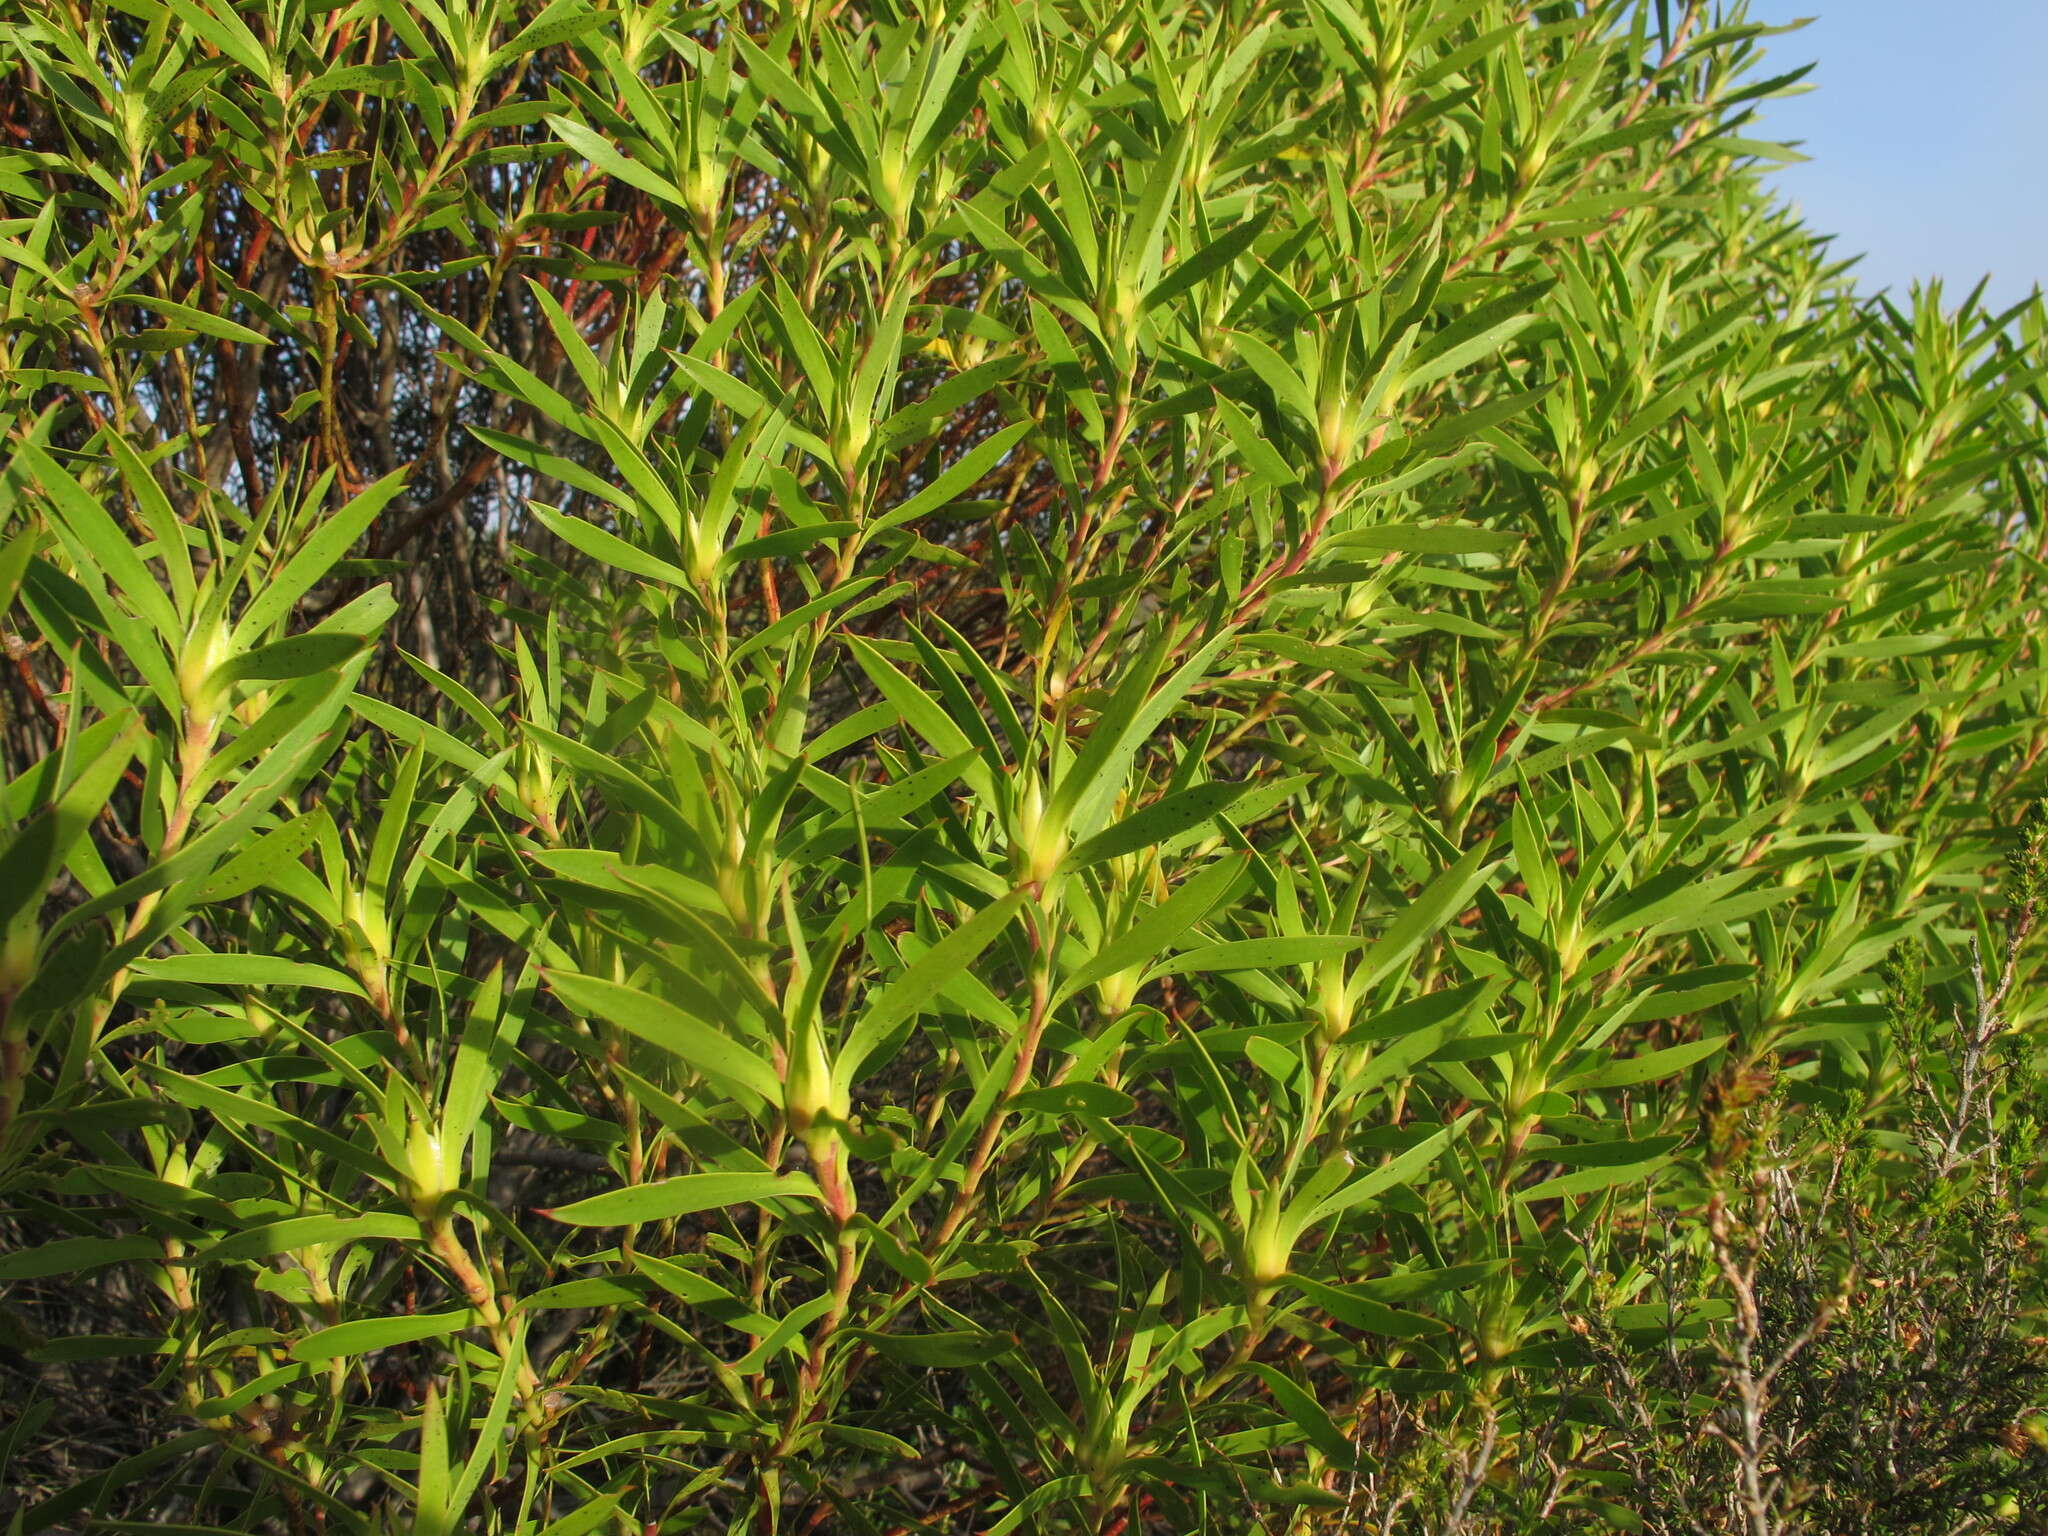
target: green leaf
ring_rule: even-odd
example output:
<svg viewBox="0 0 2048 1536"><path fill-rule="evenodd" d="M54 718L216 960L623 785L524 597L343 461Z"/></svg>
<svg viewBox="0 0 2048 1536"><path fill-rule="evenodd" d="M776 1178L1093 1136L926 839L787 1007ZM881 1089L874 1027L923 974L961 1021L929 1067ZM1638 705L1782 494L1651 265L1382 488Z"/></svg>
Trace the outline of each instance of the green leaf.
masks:
<svg viewBox="0 0 2048 1536"><path fill-rule="evenodd" d="M921 489L866 525L869 533L879 532L921 518L956 500L998 466L1035 425L1029 420L1009 424L976 444Z"/></svg>
<svg viewBox="0 0 2048 1536"><path fill-rule="evenodd" d="M818 1199L818 1186L808 1175L763 1173L705 1173L677 1177L613 1190L541 1213L556 1221L575 1226L621 1226L673 1219L682 1215L781 1198Z"/></svg>
<svg viewBox="0 0 2048 1536"><path fill-rule="evenodd" d="M40 806L24 825L15 829L0 856L0 937L4 937L20 913L34 911L48 893L51 883L108 803L138 751L148 739L143 720L132 714L112 723L89 760L57 798ZM60 770L69 754L62 754L53 761Z"/></svg>
<svg viewBox="0 0 2048 1536"><path fill-rule="evenodd" d="M1451 412L1437 418L1412 438L1410 452L1416 458L1429 458L1446 452L1469 438L1494 429L1543 401L1559 386L1561 380L1554 380L1536 389L1508 394L1469 409ZM1513 543L1520 543L1519 536L1508 535Z"/></svg>
<svg viewBox="0 0 2048 1536"><path fill-rule="evenodd" d="M349 1242L385 1239L411 1241L420 1237L419 1222L410 1215L388 1212L351 1216L312 1216L288 1218L228 1236L195 1253L194 1262L222 1262L261 1259L317 1246L338 1247Z"/></svg>
<svg viewBox="0 0 2048 1536"><path fill-rule="evenodd" d="M674 183L618 150L611 142L588 126L551 113L544 120L565 145L598 169L665 202L678 207L686 207L688 200Z"/></svg>
<svg viewBox="0 0 2048 1536"><path fill-rule="evenodd" d="M1669 1155L1646 1157L1631 1163L1615 1166L1598 1166L1545 1180L1518 1191L1514 1199L1524 1203L1538 1200L1594 1193L1622 1185L1638 1183L1648 1179L1673 1160Z"/></svg>
<svg viewBox="0 0 2048 1536"><path fill-rule="evenodd" d="M1043 1510L1064 1499L1079 1499L1088 1493L1091 1484L1086 1476L1077 1473L1054 1477L1039 1484L1014 1502L1009 1510L988 1527L985 1536L1008 1536Z"/></svg>
<svg viewBox="0 0 2048 1536"><path fill-rule="evenodd" d="M693 583L686 572L593 523L567 516L534 502L529 509L538 520L565 543L605 565L635 575L684 590L692 589Z"/></svg>
<svg viewBox="0 0 2048 1536"><path fill-rule="evenodd" d="M256 36L232 9L221 11L203 8L192 0L170 0L171 7L187 27L232 59L258 81L267 81L270 77L269 60L266 51Z"/></svg>
<svg viewBox="0 0 2048 1536"><path fill-rule="evenodd" d="M1269 209L1233 228L1181 262L1146 294L1140 304L1140 313L1149 313L1214 274L1225 269L1247 251L1263 232L1270 218Z"/></svg>
<svg viewBox="0 0 2048 1536"><path fill-rule="evenodd" d="M1660 1157L1682 1144L1685 1138L1676 1134L1634 1140L1622 1139L1546 1147L1529 1154L1532 1160L1561 1163L1570 1166L1601 1167L1630 1167Z"/></svg>
<svg viewBox="0 0 2048 1536"><path fill-rule="evenodd" d="M959 1330L916 1334L849 1330L851 1335L870 1344L878 1354L895 1363L914 1368L956 1368L985 1364L1012 1352L1018 1347L1015 1337L990 1331Z"/></svg>
<svg viewBox="0 0 2048 1536"><path fill-rule="evenodd" d="M291 869L304 870L300 861L332 826L332 819L323 808L291 819L226 861L207 878L197 898L202 903L226 901L256 889L270 888Z"/></svg>
<svg viewBox="0 0 2048 1536"><path fill-rule="evenodd" d="M160 1260L165 1256L161 1241L142 1237L83 1237L63 1239L0 1256L0 1280L37 1279L69 1274L83 1274L115 1264L154 1258Z"/></svg>
<svg viewBox="0 0 2048 1536"><path fill-rule="evenodd" d="M1333 553L1354 550L1365 550L1438 555L1503 554L1520 546L1524 539L1518 534L1461 524L1409 525L1390 524L1350 531L1330 541L1328 547Z"/></svg>
<svg viewBox="0 0 2048 1536"><path fill-rule="evenodd" d="M1247 332L1239 331L1231 339L1238 354L1272 393L1278 404L1295 415L1299 421L1312 427L1316 425L1318 415L1314 396L1309 386L1294 369L1265 341Z"/></svg>
<svg viewBox="0 0 2048 1536"><path fill-rule="evenodd" d="M259 646L229 659L214 671L208 682L215 688L242 681L276 681L300 678L340 669L367 648L368 640L357 635L333 633L304 633Z"/></svg>
<svg viewBox="0 0 2048 1536"><path fill-rule="evenodd" d="M181 327L218 338L256 346L267 346L270 340L259 332L207 310L147 294L131 291L120 296L119 302L138 305L163 315Z"/></svg>
<svg viewBox="0 0 2048 1536"><path fill-rule="evenodd" d="M751 561L782 559L801 554L819 544L845 538L857 532L857 524L843 521L828 521L786 528L734 545L721 556L721 567L727 571Z"/></svg>
<svg viewBox="0 0 2048 1536"><path fill-rule="evenodd" d="M1404 371L1404 385L1410 390L1421 388L1493 354L1536 320L1535 303L1553 286L1549 283L1538 283L1517 289L1481 306L1420 345Z"/></svg>
<svg viewBox="0 0 2048 1536"><path fill-rule="evenodd" d="M967 970L1004 929L1027 898L1024 892L1014 892L978 912L944 937L899 976L869 996L842 1045L834 1071L841 1085L847 1088L860 1081L872 1057L894 1028L930 1003L957 977Z"/></svg>
<svg viewBox="0 0 2048 1536"><path fill-rule="evenodd" d="M1425 1338L1444 1331L1444 1325L1432 1318L1396 1309L1358 1285L1335 1285L1308 1276L1290 1274L1287 1283L1299 1289L1305 1298L1344 1325L1375 1335L1406 1340Z"/></svg>
<svg viewBox="0 0 2048 1536"><path fill-rule="evenodd" d="M782 1087L771 1065L758 1054L713 1025L664 1000L623 984L565 971L543 972L547 985L572 1008L585 1015L601 1018L670 1053L712 1082L758 1096L772 1104L780 1104Z"/></svg>
<svg viewBox="0 0 2048 1536"><path fill-rule="evenodd" d="M1048 806L1047 823L1083 840L1098 830L1120 793L1132 758L1232 641L1236 633L1234 625L1217 634L1154 690L1152 685L1168 652L1164 640L1150 649L1101 712L1079 757L1060 778Z"/></svg>
<svg viewBox="0 0 2048 1536"><path fill-rule="evenodd" d="M1223 942L1200 946L1180 952L1150 969L1148 980L1168 975L1224 973L1312 964L1344 955L1364 945L1363 938L1338 935L1300 935Z"/></svg>
<svg viewBox="0 0 2048 1536"><path fill-rule="evenodd" d="M1562 1093L1632 1086L1672 1076L1720 1052L1731 1037L1724 1034L1608 1062L1603 1065L1573 1074L1551 1085Z"/></svg>
<svg viewBox="0 0 2048 1536"><path fill-rule="evenodd" d="M1452 1137L1464 1129L1477 1114L1477 1110L1469 1111L1457 1121L1442 1128L1413 1146L1326 1197L1302 1218L1304 1226L1312 1225L1358 1205L1392 1188L1408 1184L1426 1171L1447 1147Z"/></svg>
<svg viewBox="0 0 2048 1536"><path fill-rule="evenodd" d="M1437 933L1452 917L1463 910L1486 875L1486 844L1470 851L1436 877L1380 934L1355 968L1350 983L1355 995L1362 995L1395 968L1405 962L1424 941Z"/></svg>
<svg viewBox="0 0 2048 1536"><path fill-rule="evenodd" d="M612 1492L600 1498L592 1498L549 1524L540 1531L539 1536L587 1536L614 1519L623 1496L623 1492Z"/></svg>
<svg viewBox="0 0 2048 1536"><path fill-rule="evenodd" d="M1071 1082L1022 1091L1008 1101L1012 1111L1044 1114L1055 1118L1079 1115L1091 1115L1106 1120L1117 1120L1134 1112L1137 1102L1128 1094L1100 1083Z"/></svg>
<svg viewBox="0 0 2048 1536"><path fill-rule="evenodd" d="M359 1319L321 1329L292 1344L288 1353L296 1360L313 1361L357 1356L383 1349L440 1338L476 1325L478 1319L469 1308L438 1313Z"/></svg>
<svg viewBox="0 0 2048 1536"><path fill-rule="evenodd" d="M1343 1433L1315 1397L1276 1368L1263 1362L1247 1362L1247 1369L1264 1381L1280 1409L1311 1444L1340 1469L1351 1466L1358 1459L1358 1449Z"/></svg>
<svg viewBox="0 0 2048 1536"><path fill-rule="evenodd" d="M945 758L961 758L975 751L972 741L929 691L912 682L870 643L858 636L844 636L845 645L903 723L914 730Z"/></svg>
<svg viewBox="0 0 2048 1536"><path fill-rule="evenodd" d="M1167 796L1107 828L1070 850L1064 863L1076 868L1133 853L1165 842L1184 831L1211 821L1222 814L1255 785L1250 781L1201 784Z"/></svg>
<svg viewBox="0 0 2048 1536"><path fill-rule="evenodd" d="M81 563L95 578L103 571L136 613L153 631L160 644L175 644L183 639L184 625L171 602L122 529L108 513L98 497L91 494L39 444L22 441L16 449L21 465L31 472L49 498L56 517L78 547L90 553ZM130 660L140 665L145 655L140 647L131 647Z"/></svg>
<svg viewBox="0 0 2048 1536"><path fill-rule="evenodd" d="M367 995L357 978L328 966L259 955L202 953L133 961L129 969L138 980L186 985L268 988L311 988L362 997Z"/></svg>
<svg viewBox="0 0 2048 1536"><path fill-rule="evenodd" d="M410 471L398 470L381 478L332 514L321 519L314 530L280 569L268 574L256 588L235 626L234 643L242 647L288 618L299 599L324 579L405 487Z"/></svg>
<svg viewBox="0 0 2048 1536"><path fill-rule="evenodd" d="M1131 926L1108 941L1066 979L1053 999L1056 1007L1085 988L1119 972L1147 965L1211 912L1250 871L1246 856L1228 856L1214 861L1184 880L1165 902L1142 913Z"/></svg>

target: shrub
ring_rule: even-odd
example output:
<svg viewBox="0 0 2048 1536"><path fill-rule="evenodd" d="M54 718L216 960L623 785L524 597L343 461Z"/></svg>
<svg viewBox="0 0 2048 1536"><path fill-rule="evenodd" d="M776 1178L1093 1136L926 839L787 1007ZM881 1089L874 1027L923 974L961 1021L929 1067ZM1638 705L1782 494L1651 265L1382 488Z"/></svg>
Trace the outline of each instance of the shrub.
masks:
<svg viewBox="0 0 2048 1536"><path fill-rule="evenodd" d="M6 461L0 484L6 766L0 863L0 1352L21 1410L3 1439L16 1530L1043 1532L1992 1529L2039 1518L2040 1266L2003 1257L2040 1238L2037 936L2043 748L2044 308L1869 300L1759 179L1785 152L1749 137L1764 28L1701 0L729 5L67 0L0 6Z"/></svg>

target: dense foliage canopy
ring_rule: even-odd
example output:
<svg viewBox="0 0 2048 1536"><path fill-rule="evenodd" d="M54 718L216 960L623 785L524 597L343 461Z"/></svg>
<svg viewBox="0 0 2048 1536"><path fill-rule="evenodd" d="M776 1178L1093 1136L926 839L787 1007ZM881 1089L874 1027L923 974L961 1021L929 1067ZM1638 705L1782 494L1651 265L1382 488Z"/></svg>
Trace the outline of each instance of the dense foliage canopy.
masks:
<svg viewBox="0 0 2048 1536"><path fill-rule="evenodd" d="M252 0L0 0L0 746L0 1466L12 1531L1039 1533L2048 1530L2036 909L2048 878L2044 645L2045 311L1867 299L1759 179L1782 151L1744 135L1774 79L1762 29L1719 0Z"/></svg>

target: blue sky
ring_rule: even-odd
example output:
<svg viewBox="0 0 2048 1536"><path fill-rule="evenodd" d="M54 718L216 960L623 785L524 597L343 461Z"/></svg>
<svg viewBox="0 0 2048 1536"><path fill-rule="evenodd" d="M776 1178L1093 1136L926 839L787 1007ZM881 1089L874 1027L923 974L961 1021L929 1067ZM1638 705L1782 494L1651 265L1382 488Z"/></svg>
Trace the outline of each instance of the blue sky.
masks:
<svg viewBox="0 0 2048 1536"><path fill-rule="evenodd" d="M1818 60L1805 95L1766 103L1752 136L1801 141L1810 161L1775 173L1776 184L1820 232L1837 234L1836 255L1866 254L1855 273L1866 292L1889 286L1902 295L1912 279L1941 275L1951 303L1988 270L1992 302L2015 302L2037 284L2048 287L2048 0L1751 0L1750 18L1778 25L1809 16L1817 19L1803 30L1767 40L1766 77Z"/></svg>

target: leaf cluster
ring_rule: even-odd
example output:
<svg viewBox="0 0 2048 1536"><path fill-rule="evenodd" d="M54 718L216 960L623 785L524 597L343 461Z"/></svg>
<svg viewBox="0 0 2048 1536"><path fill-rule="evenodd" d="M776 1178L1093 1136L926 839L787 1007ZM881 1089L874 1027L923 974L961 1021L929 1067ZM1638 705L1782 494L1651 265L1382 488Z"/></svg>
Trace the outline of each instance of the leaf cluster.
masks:
<svg viewBox="0 0 2048 1536"><path fill-rule="evenodd" d="M1754 107L1799 80L1761 67L1766 28L1704 0L859 0L346 0L0 0L0 753L0 1364L22 1409L0 1435L13 1530L1014 1533L2029 1529L2041 1519L2039 1024L2048 658L2042 655L2047 311L1856 295L1847 264L1769 196Z"/></svg>

